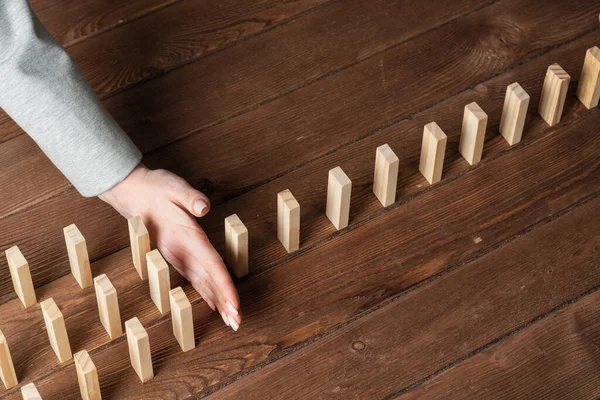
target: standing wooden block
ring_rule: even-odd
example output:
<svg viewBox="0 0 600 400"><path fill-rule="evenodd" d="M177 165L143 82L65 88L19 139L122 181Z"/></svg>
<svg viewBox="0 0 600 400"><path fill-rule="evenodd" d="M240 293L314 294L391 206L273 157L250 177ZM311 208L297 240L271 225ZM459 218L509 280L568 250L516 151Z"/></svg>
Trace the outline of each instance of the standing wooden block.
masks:
<svg viewBox="0 0 600 400"><path fill-rule="evenodd" d="M596 46L587 50L581 75L577 91L577 96L584 105L589 109L598 106L600 98L600 49Z"/></svg>
<svg viewBox="0 0 600 400"><path fill-rule="evenodd" d="M551 126L553 126L560 122L570 80L570 76L557 64L552 64L548 69L545 77L539 105L538 112L543 119Z"/></svg>
<svg viewBox="0 0 600 400"><path fill-rule="evenodd" d="M174 335L180 346L185 353L195 347L194 328L193 319L192 306L181 287L178 287L169 291L173 330Z"/></svg>
<svg viewBox="0 0 600 400"><path fill-rule="evenodd" d="M129 320L125 323L131 364L137 374L142 382L146 382L154 377L149 339L148 334L138 319L137 317Z"/></svg>
<svg viewBox="0 0 600 400"><path fill-rule="evenodd" d="M50 298L40 303L43 314L48 335L51 346L61 363L64 363L72 358L72 354L65 323L63 315L52 298Z"/></svg>
<svg viewBox="0 0 600 400"><path fill-rule="evenodd" d="M101 400L101 394L97 370L87 351L84 350L75 354L74 358L80 390L81 396L83 400Z"/></svg>
<svg viewBox="0 0 600 400"><path fill-rule="evenodd" d="M507 87L501 119L499 128L500 132L505 139L511 146L520 142L521 140L530 99L530 97L520 85L515 82Z"/></svg>
<svg viewBox="0 0 600 400"><path fill-rule="evenodd" d="M234 274L236 278L240 278L248 274L248 230L237 215L237 213L225 218L225 260L228 266Z"/></svg>
<svg viewBox="0 0 600 400"><path fill-rule="evenodd" d="M63 229L72 273L81 288L86 288L92 285L92 277L88 253L85 239L74 223Z"/></svg>
<svg viewBox="0 0 600 400"><path fill-rule="evenodd" d="M348 227L352 182L339 166L329 171L328 182L327 202L326 207L326 215L336 228L338 230Z"/></svg>
<svg viewBox="0 0 600 400"><path fill-rule="evenodd" d="M17 385L18 383L12 359L6 339L1 330L0 333L0 377L7 390Z"/></svg>
<svg viewBox="0 0 600 400"><path fill-rule="evenodd" d="M399 160L395 153L392 150L389 145L385 144L376 148L376 156L374 176L373 192L385 208L391 205L395 202L399 165Z"/></svg>
<svg viewBox="0 0 600 400"><path fill-rule="evenodd" d="M111 339L114 339L123 333L121 323L119 304L116 290L109 279L106 274L102 274L94 279L95 289L99 313L99 317L101 322Z"/></svg>
<svg viewBox="0 0 600 400"><path fill-rule="evenodd" d="M34 383L33 382L21 387L21 395L22 393L23 400L42 400L41 396L38 391Z"/></svg>
<svg viewBox="0 0 600 400"><path fill-rule="evenodd" d="M5 252L15 292L23 304L25 308L29 307L37 302L34 287L32 281L29 265L17 246L14 246L5 251Z"/></svg>
<svg viewBox="0 0 600 400"><path fill-rule="evenodd" d="M278 213L277 228L278 238L285 248L288 253L290 253L299 249L300 237L300 205L289 190L285 190L277 194L277 209Z"/></svg>
<svg viewBox="0 0 600 400"><path fill-rule="evenodd" d="M434 121L424 126L421 156L419 170L425 177L430 184L435 184L441 180L444 159L447 140L447 137L440 127Z"/></svg>
<svg viewBox="0 0 600 400"><path fill-rule="evenodd" d="M169 298L170 284L170 278L168 265L158 250L158 248L146 254L147 261L148 275L150 294L153 301L161 313L164 314L170 310Z"/></svg>
<svg viewBox="0 0 600 400"><path fill-rule="evenodd" d="M471 166L481 161L486 129L488 120L487 114L479 107L477 103L473 102L465 106L464 110L461 136L459 144L459 151Z"/></svg>
<svg viewBox="0 0 600 400"><path fill-rule="evenodd" d="M128 220L129 233L130 239L133 263L141 279L146 280L148 275L147 270L147 265L146 254L151 251L150 244L149 234L143 222L139 216L135 216Z"/></svg>

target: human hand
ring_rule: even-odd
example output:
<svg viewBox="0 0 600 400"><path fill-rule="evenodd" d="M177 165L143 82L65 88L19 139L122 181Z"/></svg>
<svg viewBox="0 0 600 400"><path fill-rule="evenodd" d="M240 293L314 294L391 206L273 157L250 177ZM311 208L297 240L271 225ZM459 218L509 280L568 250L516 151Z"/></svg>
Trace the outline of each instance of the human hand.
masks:
<svg viewBox="0 0 600 400"><path fill-rule="evenodd" d="M217 308L226 324L237 331L241 322L240 303L237 291L221 257L211 244L206 235L194 218L204 216L209 211L210 203L206 196L193 188L182 178L166 170L151 170L139 164L126 179L100 195L100 199L108 203L127 219L139 215L148 229L151 238L165 259L184 277L189 281L213 310Z"/></svg>

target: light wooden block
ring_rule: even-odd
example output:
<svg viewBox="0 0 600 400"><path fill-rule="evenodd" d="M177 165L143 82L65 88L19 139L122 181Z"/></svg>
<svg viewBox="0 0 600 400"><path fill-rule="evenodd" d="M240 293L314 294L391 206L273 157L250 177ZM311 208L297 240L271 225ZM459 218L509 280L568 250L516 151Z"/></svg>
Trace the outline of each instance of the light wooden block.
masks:
<svg viewBox="0 0 600 400"><path fill-rule="evenodd" d="M42 400L42 398L36 387L34 383L33 382L28 384L21 387L21 392L23 399L24 400Z"/></svg>
<svg viewBox="0 0 600 400"><path fill-rule="evenodd" d="M142 382L146 382L154 377L149 337L146 331L138 319L137 317L129 320L125 323L131 364L137 374Z"/></svg>
<svg viewBox="0 0 600 400"><path fill-rule="evenodd" d="M278 238L288 253L290 253L299 249L300 239L300 206L292 194L290 190L285 190L277 194L277 211L278 215L277 226L277 230Z"/></svg>
<svg viewBox="0 0 600 400"><path fill-rule="evenodd" d="M171 309L172 321L174 335L180 346L183 351L187 352L195 347L194 328L192 306L190 302L181 287L177 287L169 292Z"/></svg>
<svg viewBox="0 0 600 400"><path fill-rule="evenodd" d="M28 263L16 245L4 251L6 256L15 292L23 304L25 308L29 307L37 302L36 296Z"/></svg>
<svg viewBox="0 0 600 400"><path fill-rule="evenodd" d="M6 338L0 330L0 377L6 389L10 389L18 384L18 382L15 371L14 366Z"/></svg>
<svg viewBox="0 0 600 400"><path fill-rule="evenodd" d="M52 298L50 298L40 303L50 343L51 346L58 358L61 364L72 358L72 353L66 329L65 321L63 315Z"/></svg>
<svg viewBox="0 0 600 400"><path fill-rule="evenodd" d="M129 233L131 246L133 264L142 280L146 280L148 275L147 270L147 265L146 254L151 251L149 234L143 222L139 216L135 216L128 220Z"/></svg>
<svg viewBox="0 0 600 400"><path fill-rule="evenodd" d="M395 202L399 165L399 160L395 153L392 150L389 145L385 144L376 148L376 156L374 176L373 192L385 208L391 205Z"/></svg>
<svg viewBox="0 0 600 400"><path fill-rule="evenodd" d="M440 181L442 174L447 140L447 136L435 122L432 122L424 126L421 155L420 160L419 170L425 177L430 184L434 184Z"/></svg>
<svg viewBox="0 0 600 400"><path fill-rule="evenodd" d="M74 358L78 380L81 396L83 400L101 400L101 395L97 369L87 351L83 350L75 354Z"/></svg>
<svg viewBox="0 0 600 400"><path fill-rule="evenodd" d="M74 223L63 229L72 273L81 288L86 288L92 285L92 276L88 253L85 239L78 229Z"/></svg>
<svg viewBox="0 0 600 400"><path fill-rule="evenodd" d="M329 171L328 180L328 186L326 210L326 215L336 228L338 230L342 229L348 226L351 194L352 185L351 181L341 168L339 166Z"/></svg>
<svg viewBox="0 0 600 400"><path fill-rule="evenodd" d="M520 142L521 140L530 99L530 97L520 85L515 82L507 87L501 119L499 129L500 133L511 146Z"/></svg>
<svg viewBox="0 0 600 400"><path fill-rule="evenodd" d="M225 218L225 260L227 265L233 273L236 278L240 278L248 274L248 244L249 240L248 235L248 230L237 215L237 213Z"/></svg>
<svg viewBox="0 0 600 400"><path fill-rule="evenodd" d="M600 98L600 49L596 46L587 50L577 91L577 96L586 108L590 109L598 106Z"/></svg>
<svg viewBox="0 0 600 400"><path fill-rule="evenodd" d="M147 261L148 277L151 298L161 313L164 314L170 310L169 298L170 284L170 277L168 265L158 250L158 248L146 254Z"/></svg>
<svg viewBox="0 0 600 400"><path fill-rule="evenodd" d="M106 274L102 274L94 279L95 290L97 301L100 321L112 340L123 334L121 322L120 312L117 293L116 290L109 279Z"/></svg>
<svg viewBox="0 0 600 400"><path fill-rule="evenodd" d="M464 110L463 119L460 142L459 143L459 151L471 166L481 161L486 129L488 120L488 115L481 109L477 103L473 102L465 106Z"/></svg>
<svg viewBox="0 0 600 400"><path fill-rule="evenodd" d="M552 64L548 69L545 78L538 108L538 112L543 119L551 126L553 126L560 122L563 110L567 92L570 81L570 76L557 64Z"/></svg>

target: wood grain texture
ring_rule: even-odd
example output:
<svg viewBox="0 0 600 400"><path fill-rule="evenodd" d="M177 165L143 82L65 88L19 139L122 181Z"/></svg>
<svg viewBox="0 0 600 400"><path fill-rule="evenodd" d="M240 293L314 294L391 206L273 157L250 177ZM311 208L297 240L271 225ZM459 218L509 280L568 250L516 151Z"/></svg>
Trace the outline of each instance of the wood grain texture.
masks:
<svg viewBox="0 0 600 400"><path fill-rule="evenodd" d="M85 239L75 224L71 224L63 229L67 252L72 275L78 283L81 288L84 289L92 285L92 275L86 241Z"/></svg>
<svg viewBox="0 0 600 400"><path fill-rule="evenodd" d="M224 219L224 229L225 255L224 260L231 273L237 278L241 278L245 276L249 273L249 235L248 230L237 214L233 214Z"/></svg>
<svg viewBox="0 0 600 400"><path fill-rule="evenodd" d="M461 136L459 144L459 151L469 164L473 165L481 161L488 118L487 114L480 108L478 104L474 102L465 106L463 117L463 123L461 131Z"/></svg>
<svg viewBox="0 0 600 400"><path fill-rule="evenodd" d="M4 385L5 389L9 389L13 387L18 384L18 379L15 370L8 343L4 334L0 330L0 379Z"/></svg>
<svg viewBox="0 0 600 400"><path fill-rule="evenodd" d="M584 105L589 109L596 107L598 105L600 98L600 49L596 46L587 50L577 91L577 96Z"/></svg>
<svg viewBox="0 0 600 400"><path fill-rule="evenodd" d="M337 230L347 227L349 222L352 182L340 167L329 170L328 179L326 205L326 215Z"/></svg>
<svg viewBox="0 0 600 400"><path fill-rule="evenodd" d="M181 348L185 352L191 350L195 347L195 342L192 305L187 297L181 287L177 287L169 292L169 296L171 308L171 316L173 329L173 333Z"/></svg>
<svg viewBox="0 0 600 400"><path fill-rule="evenodd" d="M83 350L74 355L74 362L76 369L79 386L82 400L101 400L102 397L100 389L97 369L87 351Z"/></svg>
<svg viewBox="0 0 600 400"><path fill-rule="evenodd" d="M72 358L72 352L70 343L66 328L64 317L60 310L53 299L51 298L43 301L40 304L50 345L60 362L60 363L64 363Z"/></svg>
<svg viewBox="0 0 600 400"><path fill-rule="evenodd" d="M423 133L420 159L419 170L430 184L434 184L440 181L442 177L447 140L447 136L436 122L432 122L424 126Z"/></svg>
<svg viewBox="0 0 600 400"><path fill-rule="evenodd" d="M290 191L287 189L277 194L277 237L288 253L298 250L300 246L300 205Z"/></svg>
<svg viewBox="0 0 600 400"><path fill-rule="evenodd" d="M520 143L522 136L529 105L530 95L516 82L507 86L503 109L500 123L499 130L502 135L511 146Z"/></svg>
<svg viewBox="0 0 600 400"><path fill-rule="evenodd" d="M134 216L128 220L129 233L133 264L142 280L146 280L148 277L148 271L146 258L146 254L150 252L151 250L149 233L140 216Z"/></svg>
<svg viewBox="0 0 600 400"><path fill-rule="evenodd" d="M29 265L21 252L17 246L13 246L5 251L6 258L15 293L19 298L25 308L32 306L37 302L35 290L32 281Z"/></svg>
<svg viewBox="0 0 600 400"><path fill-rule="evenodd" d="M111 339L114 339L123 334L118 297L118 296L115 288L106 274L101 274L94 279L94 284L100 322L106 330Z"/></svg>
<svg viewBox="0 0 600 400"><path fill-rule="evenodd" d="M398 176L399 160L397 156L389 146L386 144L378 147L376 150L373 184L373 192L384 207L388 207L395 202Z"/></svg>
<svg viewBox="0 0 600 400"><path fill-rule="evenodd" d="M148 334L144 327L137 318L133 318L125 323L127 335L127 340L131 365L141 381L143 383L147 382L154 377L150 344Z"/></svg>
<svg viewBox="0 0 600 400"><path fill-rule="evenodd" d="M148 281L150 293L150 297L162 315L170 310L169 292L171 289L170 277L169 272L169 267L157 248L146 254L148 270Z"/></svg>
<svg viewBox="0 0 600 400"><path fill-rule="evenodd" d="M561 119L565 101L570 81L570 75L559 65L555 63L548 67L538 108L538 112L543 119L551 126L558 124Z"/></svg>
<svg viewBox="0 0 600 400"><path fill-rule="evenodd" d="M33 383L28 383L28 384L21 387L21 392L23 400L42 400L42 398L34 383L32 382Z"/></svg>

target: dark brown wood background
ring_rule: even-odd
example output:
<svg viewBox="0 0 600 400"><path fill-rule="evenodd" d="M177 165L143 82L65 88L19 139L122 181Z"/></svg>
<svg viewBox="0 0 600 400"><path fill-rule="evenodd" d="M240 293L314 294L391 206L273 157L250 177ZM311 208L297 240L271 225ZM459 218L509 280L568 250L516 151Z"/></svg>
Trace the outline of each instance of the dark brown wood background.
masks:
<svg viewBox="0 0 600 400"><path fill-rule="evenodd" d="M173 337L170 316L161 317L132 266L126 221L100 200L82 198L29 139L4 113L0 117L0 249L18 244L30 264L39 300L52 296L64 313L73 351L88 350L98 370L104 399L174 399L198 397L249 399L369 398L432 399L600 399L600 110L588 111L574 96L586 49L600 44L598 1L476 0L405 1L399 0L218 0L32 0L32 6L54 36L67 48L110 111L144 153L147 166L173 170L210 195L214 210L200 222L220 251L223 246L223 218L235 211L250 231L251 276L238 283L245 319L239 333L228 328L175 272L171 285L183 284L194 305L197 348L184 355ZM7 336L20 382L35 382L44 399L77 399L79 394L73 362L60 365L48 342L39 305L25 311L14 294L5 258L0 259L0 328ZM110 341L98 319L93 288L80 290L70 272L61 228L75 222L87 240L94 276L106 272L118 290L123 320L138 316L149 332L156 377L143 385L130 367L125 337ZM572 77L562 123L551 128L535 113L546 68L557 61ZM517 80L532 97L523 142L511 148L497 132L506 86ZM490 115L482 162L472 168L457 152L463 106L474 100ZM417 170L423 125L435 120L449 136L442 182L431 187ZM340 165L353 181L350 227L337 233L324 214L328 169ZM375 148L387 142L401 159L396 204L384 210L371 192ZM302 206L301 250L289 256L276 238L276 192L290 188ZM20 399L18 389L0 389L0 398Z"/></svg>

